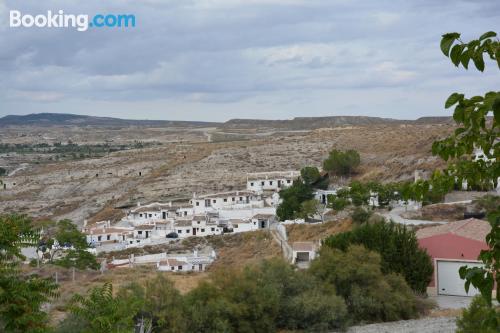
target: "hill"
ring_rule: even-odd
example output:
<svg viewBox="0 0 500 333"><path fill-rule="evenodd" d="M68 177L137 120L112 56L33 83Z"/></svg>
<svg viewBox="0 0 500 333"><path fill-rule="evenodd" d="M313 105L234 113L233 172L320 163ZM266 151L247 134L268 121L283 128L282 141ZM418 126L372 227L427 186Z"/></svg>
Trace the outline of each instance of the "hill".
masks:
<svg viewBox="0 0 500 333"><path fill-rule="evenodd" d="M48 127L52 126L105 127L129 127L133 126L142 127L217 127L220 129L245 129L268 128L287 130L312 130L322 128L331 128L343 126L358 126L402 124L434 124L447 123L451 121L451 117L425 117L414 120L403 120L387 118L360 116L340 116L318 117L297 117L292 119L286 120L242 119L232 119L224 123L195 121L142 120L137 120L69 114L45 113L40 114L18 115L10 115L0 118L0 127L17 126L37 126Z"/></svg>
<svg viewBox="0 0 500 333"><path fill-rule="evenodd" d="M176 121L154 120L135 120L105 117L100 117L83 115L48 113L38 113L40 114L18 115L10 115L0 118L0 127L15 126L76 126L83 127L87 126L98 127L128 127L132 126L145 127L217 127L219 123L204 122L196 121Z"/></svg>

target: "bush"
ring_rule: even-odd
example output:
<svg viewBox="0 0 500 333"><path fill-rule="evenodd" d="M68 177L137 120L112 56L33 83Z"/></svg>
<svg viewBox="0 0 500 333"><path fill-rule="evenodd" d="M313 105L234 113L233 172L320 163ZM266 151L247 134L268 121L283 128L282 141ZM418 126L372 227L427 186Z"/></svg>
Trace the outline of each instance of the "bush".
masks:
<svg viewBox="0 0 500 333"><path fill-rule="evenodd" d="M457 333L493 333L500 332L500 310L488 306L487 302L479 295L475 296L469 307L463 310L462 315L457 320Z"/></svg>
<svg viewBox="0 0 500 333"><path fill-rule="evenodd" d="M381 259L380 255L359 245L352 245L344 252L338 249L333 249L326 247L322 248L320 257L312 263L311 270L313 275L335 287L339 295L344 297L351 320L358 322L366 321L367 322L390 321L414 318L418 317L422 308L421 300L417 298L401 276L393 273L383 275L381 268Z"/></svg>
<svg viewBox="0 0 500 333"><path fill-rule="evenodd" d="M353 212L351 215L352 221L356 224L362 224L368 222L373 213L372 212L359 207L357 207Z"/></svg>
<svg viewBox="0 0 500 333"><path fill-rule="evenodd" d="M282 203L278 206L277 210L277 214L278 218L282 221L295 218L301 210L301 204L306 201L314 198L312 186L306 184L299 178L288 188L284 189L279 192Z"/></svg>
<svg viewBox="0 0 500 333"><path fill-rule="evenodd" d="M403 225L396 224L393 222L388 223L384 222L377 222L373 224L364 224L349 232L342 233L328 237L325 241L325 245L332 248L336 248L346 251L351 244L361 244L370 250L377 251L381 256L382 260L381 264L382 272L387 273L393 272L401 274L412 289L417 292L424 293L432 277L433 267L431 259L425 250L420 249L414 232L409 230Z"/></svg>

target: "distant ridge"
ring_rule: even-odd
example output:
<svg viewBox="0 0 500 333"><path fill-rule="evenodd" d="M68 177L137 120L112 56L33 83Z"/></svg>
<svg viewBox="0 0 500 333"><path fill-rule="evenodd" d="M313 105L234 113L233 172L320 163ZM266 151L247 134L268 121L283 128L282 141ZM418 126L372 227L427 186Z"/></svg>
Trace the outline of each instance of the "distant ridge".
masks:
<svg viewBox="0 0 500 333"><path fill-rule="evenodd" d="M323 128L330 128L342 126L359 126L380 125L403 124L431 124L452 123L452 117L423 117L416 120L402 120L387 118L360 116L340 116L318 117L298 117L288 120L239 119L232 119L224 123L195 121L140 120L134 120L106 117L101 117L82 115L50 113L38 113L40 114L18 115L10 115L0 118L0 127L15 126L75 126L84 127L88 126L93 127L128 127L132 126L145 127L217 127L221 129L240 129L263 128L273 128L287 130L309 130Z"/></svg>
<svg viewBox="0 0 500 333"><path fill-rule="evenodd" d="M0 127L13 126L79 126L83 127L87 126L98 127L127 127L131 126L154 127L215 127L221 124L217 123L194 121L176 121L154 120L134 120L106 117L101 117L82 115L50 113L38 113L40 114L18 115L10 115L0 118Z"/></svg>
<svg viewBox="0 0 500 333"><path fill-rule="evenodd" d="M222 128L237 128L242 129L260 127L280 128L292 130L330 128L342 126L356 126L379 125L402 124L432 124L447 123L453 120L451 117L423 117L416 120L401 120L389 118L372 117L364 116L331 116L329 117L297 117L290 120L267 120L245 119L233 119L226 122L222 125Z"/></svg>

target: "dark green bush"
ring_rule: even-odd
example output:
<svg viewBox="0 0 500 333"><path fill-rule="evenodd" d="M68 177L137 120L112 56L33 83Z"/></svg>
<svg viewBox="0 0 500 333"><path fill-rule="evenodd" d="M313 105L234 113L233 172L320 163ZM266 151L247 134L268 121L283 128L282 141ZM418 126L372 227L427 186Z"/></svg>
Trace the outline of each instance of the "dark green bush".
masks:
<svg viewBox="0 0 500 333"><path fill-rule="evenodd" d="M478 295L473 300L469 307L463 310L462 315L457 320L457 333L495 333L500 332L500 309L496 309L493 307L489 307L486 301L482 297Z"/></svg>
<svg viewBox="0 0 500 333"><path fill-rule="evenodd" d="M424 294L433 274L433 267L431 259L425 250L420 249L414 232L408 229L403 225L397 224L393 222L376 222L372 224L364 224L355 228L351 231L331 236L325 240L325 245L332 248L337 248L345 251L352 244L360 244L371 250L376 251L380 254L382 259L381 266L383 274L392 272L401 274L405 279L409 286L415 291Z"/></svg>

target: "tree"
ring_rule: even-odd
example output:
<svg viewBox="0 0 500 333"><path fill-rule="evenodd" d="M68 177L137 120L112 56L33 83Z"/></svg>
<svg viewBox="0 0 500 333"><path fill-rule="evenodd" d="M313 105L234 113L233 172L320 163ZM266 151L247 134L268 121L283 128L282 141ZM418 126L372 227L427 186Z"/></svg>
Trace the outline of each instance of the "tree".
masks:
<svg viewBox="0 0 500 333"><path fill-rule="evenodd" d="M352 220L354 223L359 225L365 223L369 220L373 213L370 211L368 211L360 207L357 207L353 212L351 215Z"/></svg>
<svg viewBox="0 0 500 333"><path fill-rule="evenodd" d="M100 266L96 259L96 256L87 251L88 247L86 240L86 236L69 220L62 220L57 223L55 232L53 238L57 240L60 245L67 247L71 247L68 251L67 249L61 259L53 260L55 255L59 251L63 251L63 248L53 248L54 240L52 239L46 244L52 247L51 254L51 261L57 265L68 268L72 267L80 269L84 269L88 268L98 270Z"/></svg>
<svg viewBox="0 0 500 333"><path fill-rule="evenodd" d="M496 333L500 331L500 311L497 310L488 305L484 298L480 296L475 296L469 307L463 310L461 315L457 320L457 333L474 333L478 332L485 333ZM496 320L489 320L492 318L496 318Z"/></svg>
<svg viewBox="0 0 500 333"><path fill-rule="evenodd" d="M333 286L339 295L344 298L351 320L355 322L371 322L410 319L418 316L421 301L417 298L401 276L391 273L384 274L382 270L382 260L380 255L374 251L370 251L360 245L349 245L345 251L328 247L322 247L319 258L313 261L310 269L312 274L329 285Z"/></svg>
<svg viewBox="0 0 500 333"><path fill-rule="evenodd" d="M17 215L8 215L0 217L0 330L8 332L44 332L48 331L47 322L47 314L41 310L41 305L58 296L57 285L50 279L44 279L34 274L30 275L23 275L19 269L19 261L25 259L21 252L21 248L36 246L40 234L32 228L30 219L25 216Z"/></svg>
<svg viewBox="0 0 500 333"><path fill-rule="evenodd" d="M300 172L301 172L301 178L306 185L312 186L317 182L318 182L321 176L319 170L317 169L319 168L306 166L307 167L302 168Z"/></svg>
<svg viewBox="0 0 500 333"><path fill-rule="evenodd" d="M464 179L470 185L486 189L496 187L500 173L500 92L491 91L482 96L476 96L466 99L464 94L454 93L448 97L445 103L445 109L455 106L453 117L458 127L452 135L433 144L433 153L438 155L448 162L448 174L457 179L460 184ZM460 268L460 277L466 280L464 289L468 290L471 284L479 290L490 308L492 304L492 292L495 282L500 285L500 210L490 214L488 220L491 226L491 231L486 238L489 249L481 251L480 258L485 265L484 269L476 267L470 268L466 266ZM500 43L495 32L489 31L478 38L467 43L461 41L459 33L446 33L441 40L441 49L445 56L449 57L455 66L462 66L467 70L471 59L479 71L483 72L485 68L484 55L496 62L498 69L500 69ZM498 321L498 318L491 317L487 320ZM497 293L497 300L500 300L500 293ZM482 155L479 159L478 152Z"/></svg>
<svg viewBox="0 0 500 333"><path fill-rule="evenodd" d="M348 232L341 233L328 237L323 244L328 247L340 249L346 251L351 244L359 244L365 246L367 249L379 252L382 259L381 268L384 273L388 273L392 272L402 274L410 287L414 290L421 293L425 293L432 276L433 271L433 267L431 259L425 250L420 249L414 232L408 229L403 225L397 224L393 222L387 223L383 221L370 224L364 224Z"/></svg>
<svg viewBox="0 0 500 333"><path fill-rule="evenodd" d="M354 171L360 164L360 156L358 152L354 150L348 150L344 152L335 149L330 152L328 157L323 163L323 170L327 171L336 175L351 175Z"/></svg>
<svg viewBox="0 0 500 333"><path fill-rule="evenodd" d="M277 215L281 221L296 218L300 212L302 203L313 198L313 191L312 187L303 182L301 178L299 178L288 188L284 189L279 192L282 203L278 206L277 211Z"/></svg>
<svg viewBox="0 0 500 333"><path fill-rule="evenodd" d="M142 304L141 300L134 297L124 297L124 294L113 296L113 286L106 282L103 286L93 288L88 294L87 297L77 294L73 296L69 309L73 317L82 323L80 333L101 333L114 332L119 333L132 332L134 325L134 318L141 308Z"/></svg>

